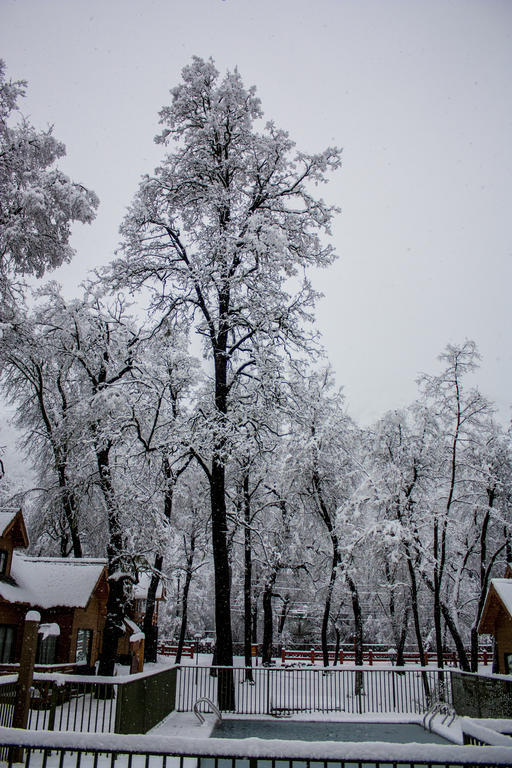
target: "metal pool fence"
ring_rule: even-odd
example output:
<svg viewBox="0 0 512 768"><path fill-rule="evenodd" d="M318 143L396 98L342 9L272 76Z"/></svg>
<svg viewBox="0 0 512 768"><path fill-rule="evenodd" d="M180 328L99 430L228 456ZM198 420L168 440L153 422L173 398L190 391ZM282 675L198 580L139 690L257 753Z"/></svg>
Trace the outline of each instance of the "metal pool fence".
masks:
<svg viewBox="0 0 512 768"><path fill-rule="evenodd" d="M27 727L33 730L68 731L95 733L145 733L175 709L177 666L168 668L154 672L108 678L85 676L35 673L32 685ZM0 725L6 727L12 726L16 699L17 683L16 675L0 679Z"/></svg>
<svg viewBox="0 0 512 768"><path fill-rule="evenodd" d="M17 675L10 675L7 677L0 678L0 726L4 727L8 727L12 724L12 720L17 691Z"/></svg>
<svg viewBox="0 0 512 768"><path fill-rule="evenodd" d="M99 682L89 676L49 676L36 674L34 677L28 725L28 729L41 730L76 731L80 732L101 733L115 731L116 704L118 683Z"/></svg>
<svg viewBox="0 0 512 768"><path fill-rule="evenodd" d="M101 679L90 676L39 674L34 675L28 722L28 729L98 733L123 733L146 732L173 710L191 711L198 700L207 698L216 704L225 697L219 696L219 679L232 686L232 711L241 714L265 714L278 715L296 712L393 713L425 713L434 699L441 698L448 703L452 702L450 674L432 669L320 668L221 668L215 667L181 666L141 675ZM16 680L14 676L0 680L0 726L11 727L16 697ZM444 692L440 690L440 683L444 683ZM208 704L199 707L207 710Z"/></svg>
<svg viewBox="0 0 512 768"><path fill-rule="evenodd" d="M50 730L87 732L92 733L113 731L115 726L117 690L117 683L102 683L89 676L40 675L36 674L32 686L27 727L34 730ZM17 682L15 676L9 676L8 680L0 679L0 725L4 727L12 726L17 688Z"/></svg>
<svg viewBox="0 0 512 768"><path fill-rule="evenodd" d="M439 698L451 704L450 674L432 669L416 669L320 668L284 668L260 667L249 669L232 666L232 683L234 691L234 711L239 714L284 714L288 712L342 712L358 714L365 713L422 713L427 711L433 700ZM179 668L176 696L176 710L181 711L191 711L195 702L206 697L218 703L218 673L220 668L214 667L183 666Z"/></svg>
<svg viewBox="0 0 512 768"><path fill-rule="evenodd" d="M389 744L366 742L357 743L299 742L260 741L256 744L226 739L176 739L143 735L124 736L105 734L99 744L97 737L88 734L48 733L29 731L22 733L8 729L0 731L0 749L8 755L6 763L10 768L15 762L29 768L172 768L266 768L474 768L485 765L489 768L508 767L512 764L512 748L422 744Z"/></svg>

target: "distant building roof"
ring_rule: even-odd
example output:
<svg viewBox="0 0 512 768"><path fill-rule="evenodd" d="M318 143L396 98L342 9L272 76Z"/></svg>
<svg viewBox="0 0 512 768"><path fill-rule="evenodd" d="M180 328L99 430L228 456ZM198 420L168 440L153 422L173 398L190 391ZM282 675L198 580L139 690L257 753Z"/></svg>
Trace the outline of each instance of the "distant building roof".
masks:
<svg viewBox="0 0 512 768"><path fill-rule="evenodd" d="M29 542L23 516L21 509L0 507L0 536L5 537L10 535L12 538L12 544L14 548L26 548Z"/></svg>
<svg viewBox="0 0 512 768"><path fill-rule="evenodd" d="M12 508L0 507L0 535L2 535L5 530L8 526L11 521L15 518L19 511L19 508Z"/></svg>
<svg viewBox="0 0 512 768"><path fill-rule="evenodd" d="M501 601L508 612L512 617L512 580L507 578L499 578L490 580L492 585L496 591Z"/></svg>
<svg viewBox="0 0 512 768"><path fill-rule="evenodd" d="M139 582L133 586L133 592L132 594L134 599L147 599L147 596L151 580L151 573L143 572L139 574ZM160 579L157 589L156 595L156 599L164 599L164 587L162 579Z"/></svg>
<svg viewBox="0 0 512 768"><path fill-rule="evenodd" d="M68 607L85 608L106 566L106 560L85 558L79 559L30 557L14 552L12 561L10 578L4 581L0 580L0 597L11 603L20 603L45 609L57 607Z"/></svg>

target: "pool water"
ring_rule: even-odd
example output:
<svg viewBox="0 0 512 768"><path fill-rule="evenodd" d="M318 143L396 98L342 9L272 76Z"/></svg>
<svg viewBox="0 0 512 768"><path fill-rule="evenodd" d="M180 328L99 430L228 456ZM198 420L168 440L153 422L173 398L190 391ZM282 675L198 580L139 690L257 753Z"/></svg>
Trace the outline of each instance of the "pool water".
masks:
<svg viewBox="0 0 512 768"><path fill-rule="evenodd" d="M412 723L352 722L312 721L285 721L225 719L216 724L211 734L213 738L241 738L258 737L264 739L277 739L311 741L379 741L395 743L422 743L451 744L448 740L424 729L421 725Z"/></svg>

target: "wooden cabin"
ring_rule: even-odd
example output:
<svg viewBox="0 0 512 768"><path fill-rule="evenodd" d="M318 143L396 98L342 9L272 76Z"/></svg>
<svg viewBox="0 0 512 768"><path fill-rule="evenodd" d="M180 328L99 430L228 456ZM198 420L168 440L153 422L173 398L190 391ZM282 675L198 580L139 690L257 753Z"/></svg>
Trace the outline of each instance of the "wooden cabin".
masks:
<svg viewBox="0 0 512 768"><path fill-rule="evenodd" d="M21 510L2 508L0 512L0 664L19 662L25 616L31 608L40 612L41 620L36 664L79 663L93 668L100 652L105 621L108 590L106 560L86 558L79 559L63 558L30 557L21 552L28 547L28 537Z"/></svg>
<svg viewBox="0 0 512 768"><path fill-rule="evenodd" d="M498 663L498 674L512 674L512 569L507 568L508 577L492 579L487 593L484 607L478 630L479 634L489 634L494 636Z"/></svg>
<svg viewBox="0 0 512 768"><path fill-rule="evenodd" d="M41 614L36 664L48 665L79 664L89 668L94 666L101 652L109 587L107 565L105 559L77 558L29 557L23 551L29 544L26 528L21 510L0 508L0 665L16 663L20 660L23 629L26 613L33 608ZM142 573L134 590L125 621L125 631L118 644L119 659L141 672L143 662L144 636L141 630L151 575ZM161 582L157 591L153 623L156 631L159 602L165 598Z"/></svg>

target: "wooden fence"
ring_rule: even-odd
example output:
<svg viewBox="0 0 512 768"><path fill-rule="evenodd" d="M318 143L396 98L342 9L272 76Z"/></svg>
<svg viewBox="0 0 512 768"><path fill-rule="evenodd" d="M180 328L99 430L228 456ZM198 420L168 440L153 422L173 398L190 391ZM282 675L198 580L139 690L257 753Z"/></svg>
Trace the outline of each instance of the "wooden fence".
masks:
<svg viewBox="0 0 512 768"><path fill-rule="evenodd" d="M282 648L281 653L281 663L284 664L295 661L300 661L313 664L324 661L322 651L314 647L309 649L293 649ZM397 653L389 651L376 651L371 648L363 652L363 663L371 666L375 663L395 663ZM425 652L422 657L417 653L407 651L404 655L404 662L426 666L430 663L437 667L437 653ZM337 656L334 651L329 651L329 661L341 664L348 663L355 664L355 652L351 650L340 650ZM446 651L443 655L443 661L446 666L458 666L458 658L455 651ZM479 662L486 666L490 663L492 657L486 649L479 653Z"/></svg>

